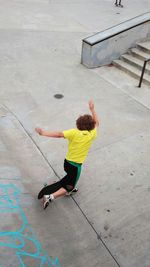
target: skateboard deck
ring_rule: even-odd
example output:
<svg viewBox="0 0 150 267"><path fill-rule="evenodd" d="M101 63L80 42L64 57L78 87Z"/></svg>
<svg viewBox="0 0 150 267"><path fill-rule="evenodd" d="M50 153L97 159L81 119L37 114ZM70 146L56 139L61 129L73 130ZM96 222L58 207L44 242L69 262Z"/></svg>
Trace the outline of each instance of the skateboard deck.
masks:
<svg viewBox="0 0 150 267"><path fill-rule="evenodd" d="M44 195L48 195L52 194L61 188L62 186L60 182L60 181L57 182L50 185L44 186L41 190L38 195L38 199L44 198L43 197Z"/></svg>

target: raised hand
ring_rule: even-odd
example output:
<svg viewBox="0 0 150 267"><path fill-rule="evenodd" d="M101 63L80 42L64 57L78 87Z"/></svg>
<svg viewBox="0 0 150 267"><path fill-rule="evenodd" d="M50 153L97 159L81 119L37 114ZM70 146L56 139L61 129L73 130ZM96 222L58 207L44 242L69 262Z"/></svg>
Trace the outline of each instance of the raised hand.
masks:
<svg viewBox="0 0 150 267"><path fill-rule="evenodd" d="M93 100L90 100L89 103L89 108L91 111L94 110L94 104Z"/></svg>

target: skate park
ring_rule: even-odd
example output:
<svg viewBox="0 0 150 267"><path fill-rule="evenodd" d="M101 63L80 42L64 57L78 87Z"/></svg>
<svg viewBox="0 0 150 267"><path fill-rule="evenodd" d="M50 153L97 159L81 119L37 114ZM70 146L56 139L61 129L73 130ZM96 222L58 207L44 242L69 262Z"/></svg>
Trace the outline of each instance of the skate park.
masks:
<svg viewBox="0 0 150 267"><path fill-rule="evenodd" d="M150 86L143 83L141 88L137 87L139 81L111 65L89 69L81 63L82 40L104 30L145 13L149 12L150 8L149 0L122 1L124 8L116 7L113 1L83 0L64 1L56 0L16 0L10 1L1 1L0 16L0 33L1 37L0 50L0 89L0 189L1 195L0 210L1 214L0 231L0 266L5 267L41 267L100 267L150 267L149 244L150 229L149 225L150 171L149 163L150 153ZM98 135L84 164L78 186L79 190L74 196L61 198L54 202L44 211L41 204L37 199L37 195L44 183L50 183L58 180L64 176L63 163L67 150L67 142L63 139L55 139L38 136L34 127L41 127L47 130L64 130L75 127L76 118L81 114L89 113L88 104L89 99L94 100L96 110L101 122ZM58 93L62 98L57 98Z"/></svg>

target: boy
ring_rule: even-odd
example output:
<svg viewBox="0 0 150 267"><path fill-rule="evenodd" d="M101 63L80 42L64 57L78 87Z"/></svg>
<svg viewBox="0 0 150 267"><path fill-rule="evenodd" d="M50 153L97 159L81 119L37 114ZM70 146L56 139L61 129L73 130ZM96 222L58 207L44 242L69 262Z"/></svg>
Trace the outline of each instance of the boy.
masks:
<svg viewBox="0 0 150 267"><path fill-rule="evenodd" d="M76 124L77 128L75 129L71 129L66 131L58 132L51 132L45 131L39 127L35 129L38 134L44 136L58 138L63 138L67 139L69 143L68 146L68 152L64 162L64 169L67 175L59 181L60 189L52 194L48 195L44 195L43 200L43 204L44 210L49 204L49 202L59 197L68 194L66 193L76 192L77 190L75 186L79 178L81 171L81 167L87 155L93 141L97 135L97 128L99 125L99 121L94 107L94 103L91 99L89 102L89 108L91 112L91 115L87 114L81 116L76 120Z"/></svg>

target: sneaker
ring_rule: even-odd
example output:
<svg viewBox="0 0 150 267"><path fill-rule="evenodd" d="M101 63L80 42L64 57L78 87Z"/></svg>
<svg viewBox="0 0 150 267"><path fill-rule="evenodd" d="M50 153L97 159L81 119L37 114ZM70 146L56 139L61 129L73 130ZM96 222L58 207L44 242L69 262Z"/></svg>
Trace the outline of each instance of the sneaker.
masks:
<svg viewBox="0 0 150 267"><path fill-rule="evenodd" d="M43 198L43 207L45 210L48 206L50 201L51 202L52 201L50 197L50 195L44 195Z"/></svg>
<svg viewBox="0 0 150 267"><path fill-rule="evenodd" d="M74 193L78 192L78 188L75 188L71 191L66 193L66 196L69 196L73 194Z"/></svg>
<svg viewBox="0 0 150 267"><path fill-rule="evenodd" d="M78 188L74 188L71 192L74 193L78 192Z"/></svg>

